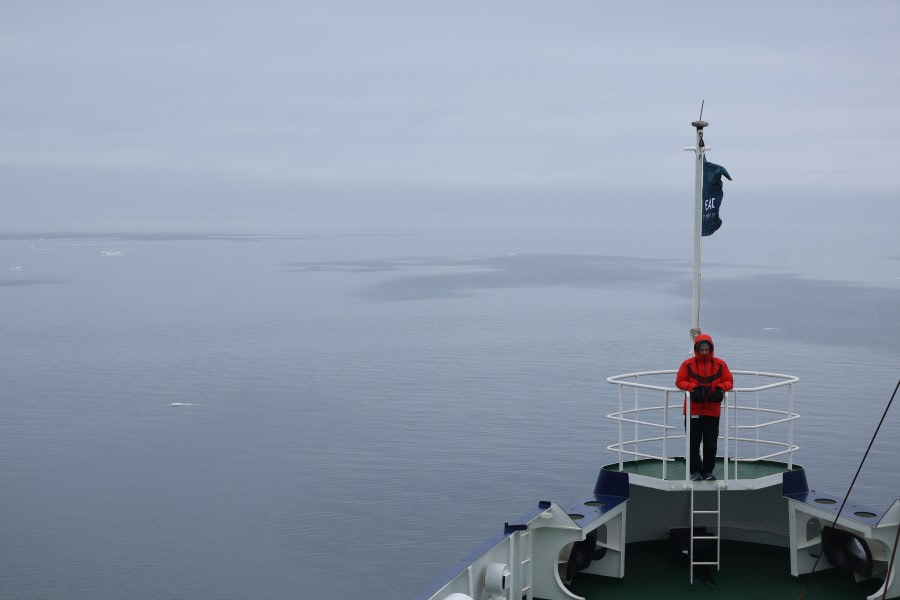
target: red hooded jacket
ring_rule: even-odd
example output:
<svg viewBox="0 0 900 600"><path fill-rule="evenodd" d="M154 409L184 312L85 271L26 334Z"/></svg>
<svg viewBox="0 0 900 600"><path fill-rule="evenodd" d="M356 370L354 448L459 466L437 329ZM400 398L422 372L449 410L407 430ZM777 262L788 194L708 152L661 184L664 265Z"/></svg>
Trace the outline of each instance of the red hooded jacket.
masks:
<svg viewBox="0 0 900 600"><path fill-rule="evenodd" d="M696 335L694 349L695 355L683 362L678 371L676 378L676 387L687 392L685 404L690 393L695 387L708 387L711 391L718 387L727 392L734 387L733 376L724 360L714 356L714 346L711 336L704 334ZM711 401L701 402L691 401L691 414L719 417L721 413L721 403ZM700 342L707 342L712 350L707 354L701 354L696 350Z"/></svg>

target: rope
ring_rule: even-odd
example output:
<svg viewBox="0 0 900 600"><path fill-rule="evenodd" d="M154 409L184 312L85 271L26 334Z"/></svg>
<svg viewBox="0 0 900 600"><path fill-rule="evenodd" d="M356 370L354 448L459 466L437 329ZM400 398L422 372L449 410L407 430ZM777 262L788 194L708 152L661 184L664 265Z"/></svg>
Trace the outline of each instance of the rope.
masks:
<svg viewBox="0 0 900 600"><path fill-rule="evenodd" d="M805 583L798 600L802 600L805 593L814 574L820 559L823 554L831 535L835 528L838 520L849 498L850 494L884 421L900 386L900 380L898 380L897 385L885 409L872 437L850 485L832 524L828 534L823 541L821 550ZM886 596L887 586L890 576L890 565L885 580L885 594ZM893 557L897 552L896 540L892 555L891 564L893 564ZM900 537L900 529L898 529L898 537Z"/></svg>

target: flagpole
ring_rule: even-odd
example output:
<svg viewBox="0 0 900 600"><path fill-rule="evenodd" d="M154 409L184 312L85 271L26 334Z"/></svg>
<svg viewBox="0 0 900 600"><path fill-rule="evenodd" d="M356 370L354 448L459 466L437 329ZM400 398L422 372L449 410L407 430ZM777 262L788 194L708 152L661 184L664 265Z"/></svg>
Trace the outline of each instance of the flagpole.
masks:
<svg viewBox="0 0 900 600"><path fill-rule="evenodd" d="M695 154L695 204L693 249L694 253L693 278L693 304L691 336L692 341L701 332L700 325L701 261L701 246L703 202L702 197L703 173L703 161L706 148L703 139L703 130L709 123L705 121L699 120L691 123L696 130L696 147L685 150L693 150Z"/></svg>

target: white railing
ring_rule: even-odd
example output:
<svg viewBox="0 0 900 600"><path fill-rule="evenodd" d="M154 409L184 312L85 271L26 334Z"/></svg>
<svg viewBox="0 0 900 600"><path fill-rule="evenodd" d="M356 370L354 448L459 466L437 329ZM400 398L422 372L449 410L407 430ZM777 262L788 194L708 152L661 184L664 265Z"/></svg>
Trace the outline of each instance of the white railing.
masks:
<svg viewBox="0 0 900 600"><path fill-rule="evenodd" d="M736 384L741 384L726 395L723 405L722 416L724 423L724 449L719 453L724 459L726 482L730 476L729 461L733 464L735 478L738 477L738 463L767 460L786 455L787 469L793 468L793 452L800 448L793 443L793 421L800 416L793 412L793 384L799 380L796 376L752 371L732 371ZM653 459L662 461L662 479L666 478L667 463L675 459L670 447L671 440L684 440L684 458L689 457L689 431L685 432L683 412L685 392L672 386L677 370L664 370L632 373L609 377L606 381L618 387L618 411L606 416L618 422L618 443L608 446L609 450L617 452L620 471L626 459ZM782 439L765 439L760 432L768 431L780 425L785 429ZM630 391L633 397L632 407L625 409L626 397ZM670 424L670 411L677 409L676 425ZM626 440L625 428L634 426L631 438ZM751 449L747 455L741 456L738 450L746 451L748 443ZM690 476L685 467L685 480ZM648 429L653 432L642 437ZM783 391L786 398L780 399Z"/></svg>

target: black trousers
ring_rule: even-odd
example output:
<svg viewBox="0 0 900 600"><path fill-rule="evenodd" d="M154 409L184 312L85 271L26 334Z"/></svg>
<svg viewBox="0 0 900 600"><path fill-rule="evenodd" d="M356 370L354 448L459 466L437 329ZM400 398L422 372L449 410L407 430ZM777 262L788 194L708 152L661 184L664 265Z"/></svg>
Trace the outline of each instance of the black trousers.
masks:
<svg viewBox="0 0 900 600"><path fill-rule="evenodd" d="M713 473L717 449L717 439L719 431L719 417L699 415L690 417L690 473ZM700 450L703 446L702 459Z"/></svg>

